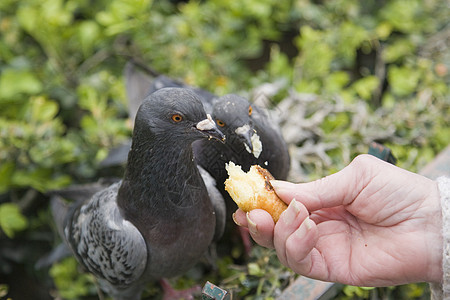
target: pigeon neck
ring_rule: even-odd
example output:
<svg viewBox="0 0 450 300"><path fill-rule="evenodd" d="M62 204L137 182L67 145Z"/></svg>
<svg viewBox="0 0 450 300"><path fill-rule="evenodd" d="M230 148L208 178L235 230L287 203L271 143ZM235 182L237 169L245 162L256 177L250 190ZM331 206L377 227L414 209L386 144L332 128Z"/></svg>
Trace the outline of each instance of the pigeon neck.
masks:
<svg viewBox="0 0 450 300"><path fill-rule="evenodd" d="M199 172L193 161L193 156L191 144L182 143L175 141L161 140L155 137L149 138L147 137L144 142L134 139L132 147L129 153L127 166L122 184L118 193L118 204L125 218L131 220L142 220L140 222L144 222L150 215L159 214L166 212L170 212L171 207L185 207L194 205L196 201L202 197L180 197L186 195L188 189L193 186L197 187L201 186L202 182Z"/></svg>

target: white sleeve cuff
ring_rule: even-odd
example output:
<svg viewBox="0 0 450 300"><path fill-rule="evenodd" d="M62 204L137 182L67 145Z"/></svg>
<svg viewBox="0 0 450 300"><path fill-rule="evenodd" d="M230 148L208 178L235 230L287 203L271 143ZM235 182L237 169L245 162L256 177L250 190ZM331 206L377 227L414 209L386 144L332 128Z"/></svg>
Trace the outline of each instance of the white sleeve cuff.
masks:
<svg viewBox="0 0 450 300"><path fill-rule="evenodd" d="M446 299L450 299L450 178L444 177L439 177L437 180L440 196L442 212L442 219L443 253L442 265L443 275L442 284L431 284L432 299L435 300Z"/></svg>

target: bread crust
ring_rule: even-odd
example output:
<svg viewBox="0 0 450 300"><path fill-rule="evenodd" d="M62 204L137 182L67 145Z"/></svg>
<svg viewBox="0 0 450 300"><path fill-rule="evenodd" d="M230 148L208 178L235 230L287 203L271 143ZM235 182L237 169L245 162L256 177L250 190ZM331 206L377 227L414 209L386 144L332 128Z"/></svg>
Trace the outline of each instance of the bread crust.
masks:
<svg viewBox="0 0 450 300"><path fill-rule="evenodd" d="M247 173L243 171L240 166L236 165L232 162L229 162L226 167L229 177L225 182L225 190L229 193L231 197L237 204L240 209L246 212L256 209L262 209L268 212L272 217L275 223L277 222L281 214L287 207L287 206L276 194L269 180L274 180L274 178L268 170L258 165L253 165Z"/></svg>

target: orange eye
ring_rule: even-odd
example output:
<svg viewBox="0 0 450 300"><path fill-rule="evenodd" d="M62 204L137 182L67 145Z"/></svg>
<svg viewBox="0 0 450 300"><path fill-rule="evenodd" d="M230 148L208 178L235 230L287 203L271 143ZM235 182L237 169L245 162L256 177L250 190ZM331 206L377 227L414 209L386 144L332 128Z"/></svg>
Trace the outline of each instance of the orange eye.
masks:
<svg viewBox="0 0 450 300"><path fill-rule="evenodd" d="M217 125L221 126L219 127L224 127L226 124L222 121L218 119L216 121Z"/></svg>
<svg viewBox="0 0 450 300"><path fill-rule="evenodd" d="M183 117L179 114L176 114L172 115L171 119L175 122L177 122L177 123L182 121L183 119Z"/></svg>
<svg viewBox="0 0 450 300"><path fill-rule="evenodd" d="M249 105L248 114L250 117L251 115L253 110L251 105L250 107Z"/></svg>

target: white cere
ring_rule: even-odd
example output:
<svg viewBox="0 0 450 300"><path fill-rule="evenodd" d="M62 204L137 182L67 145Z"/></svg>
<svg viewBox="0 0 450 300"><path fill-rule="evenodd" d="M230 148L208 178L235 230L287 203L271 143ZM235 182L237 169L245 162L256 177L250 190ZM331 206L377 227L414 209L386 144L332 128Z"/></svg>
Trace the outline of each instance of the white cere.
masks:
<svg viewBox="0 0 450 300"><path fill-rule="evenodd" d="M236 128L235 133L238 135L245 135L245 133L246 133L250 130L250 126L251 125L248 124L244 125L240 127Z"/></svg>
<svg viewBox="0 0 450 300"><path fill-rule="evenodd" d="M198 123L197 122L196 128L199 130L211 130L215 128L216 128L216 126L210 115L211 114L207 114L207 119L203 120Z"/></svg>

